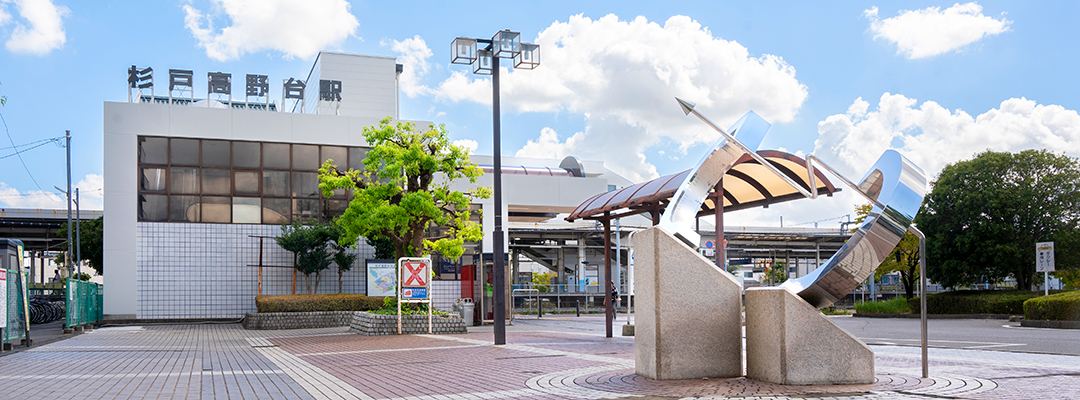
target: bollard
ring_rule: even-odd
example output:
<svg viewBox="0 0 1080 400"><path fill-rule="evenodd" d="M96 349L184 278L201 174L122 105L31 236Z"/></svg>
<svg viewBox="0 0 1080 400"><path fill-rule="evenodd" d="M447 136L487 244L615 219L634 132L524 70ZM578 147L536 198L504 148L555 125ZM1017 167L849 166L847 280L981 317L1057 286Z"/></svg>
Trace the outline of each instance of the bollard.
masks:
<svg viewBox="0 0 1080 400"><path fill-rule="evenodd" d="M576 316L579 317L580 317L580 300L575 300L575 306Z"/></svg>
<svg viewBox="0 0 1080 400"><path fill-rule="evenodd" d="M538 295L537 300L537 308L538 318L541 318L542 316L542 297L541 299Z"/></svg>

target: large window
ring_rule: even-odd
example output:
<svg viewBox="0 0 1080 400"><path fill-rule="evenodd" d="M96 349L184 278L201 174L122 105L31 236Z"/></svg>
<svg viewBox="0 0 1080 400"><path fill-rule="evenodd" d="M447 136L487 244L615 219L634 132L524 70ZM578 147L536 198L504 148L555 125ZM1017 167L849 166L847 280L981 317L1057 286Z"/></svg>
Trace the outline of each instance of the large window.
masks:
<svg viewBox="0 0 1080 400"><path fill-rule="evenodd" d="M138 221L178 222L276 224L298 219L328 219L343 214L352 195L340 190L325 198L318 187L317 170L323 161L331 158L339 168L360 167L368 148L318 145L139 136L138 141L139 187Z"/></svg>

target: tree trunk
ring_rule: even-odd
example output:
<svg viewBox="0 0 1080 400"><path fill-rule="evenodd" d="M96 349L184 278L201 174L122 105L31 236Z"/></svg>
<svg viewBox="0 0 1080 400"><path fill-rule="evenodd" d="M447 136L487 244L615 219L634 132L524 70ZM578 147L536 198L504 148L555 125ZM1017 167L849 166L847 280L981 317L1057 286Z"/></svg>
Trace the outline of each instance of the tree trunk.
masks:
<svg viewBox="0 0 1080 400"><path fill-rule="evenodd" d="M343 272L339 267L338 272L339 294L343 294L343 282L342 284L343 278Z"/></svg>
<svg viewBox="0 0 1080 400"><path fill-rule="evenodd" d="M313 294L312 290L311 289L311 278L309 273L304 273L305 279L305 284L308 294Z"/></svg>
<svg viewBox="0 0 1080 400"><path fill-rule="evenodd" d="M314 287L315 291L312 294L317 293L318 288L321 277L321 271L317 271L316 273L315 271L315 283Z"/></svg>

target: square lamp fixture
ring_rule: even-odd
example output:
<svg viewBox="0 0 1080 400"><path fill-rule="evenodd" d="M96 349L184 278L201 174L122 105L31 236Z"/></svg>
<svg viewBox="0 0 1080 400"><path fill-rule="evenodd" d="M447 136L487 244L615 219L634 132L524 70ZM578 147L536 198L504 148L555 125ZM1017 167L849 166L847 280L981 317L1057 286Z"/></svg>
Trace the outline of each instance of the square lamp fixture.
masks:
<svg viewBox="0 0 1080 400"><path fill-rule="evenodd" d="M529 70L534 69L540 64L539 45L528 43L521 43L521 51L514 58L514 67L518 69L524 69Z"/></svg>
<svg viewBox="0 0 1080 400"><path fill-rule="evenodd" d="M477 56L473 64L474 73L481 75L491 75L493 72L493 53L490 51L484 50L480 50L476 52Z"/></svg>
<svg viewBox="0 0 1080 400"><path fill-rule="evenodd" d="M514 58L521 50L520 33L507 30L496 32L492 39L492 45L495 57L504 58Z"/></svg>
<svg viewBox="0 0 1080 400"><path fill-rule="evenodd" d="M460 37L453 39L451 53L451 63L467 65L471 64L477 59L477 42L475 39Z"/></svg>

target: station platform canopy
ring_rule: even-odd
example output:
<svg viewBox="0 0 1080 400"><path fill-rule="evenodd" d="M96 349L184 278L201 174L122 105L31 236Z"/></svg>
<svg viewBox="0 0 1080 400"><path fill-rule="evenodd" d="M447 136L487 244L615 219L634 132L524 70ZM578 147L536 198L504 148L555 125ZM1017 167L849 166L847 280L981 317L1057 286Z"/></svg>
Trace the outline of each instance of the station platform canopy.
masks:
<svg viewBox="0 0 1080 400"><path fill-rule="evenodd" d="M723 197L721 211L728 212L757 207L766 207L773 204L804 198L801 193L749 155L743 155L725 175L718 187L703 204L698 217L716 214L718 192ZM691 170L664 176L617 190L596 194L582 203L565 219L572 222L579 219L604 221L647 213L651 215L654 224L658 223L659 217ZM807 177L806 159L789 153L772 150L764 150L756 152L780 171L807 190L811 190ZM841 190L834 186L819 170L815 170L817 191L819 195L831 196Z"/></svg>

